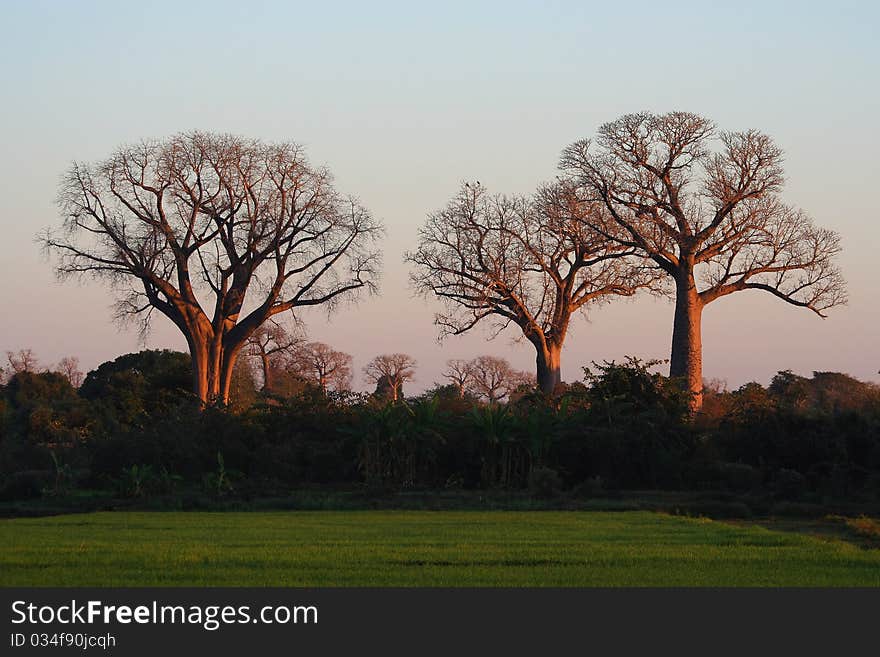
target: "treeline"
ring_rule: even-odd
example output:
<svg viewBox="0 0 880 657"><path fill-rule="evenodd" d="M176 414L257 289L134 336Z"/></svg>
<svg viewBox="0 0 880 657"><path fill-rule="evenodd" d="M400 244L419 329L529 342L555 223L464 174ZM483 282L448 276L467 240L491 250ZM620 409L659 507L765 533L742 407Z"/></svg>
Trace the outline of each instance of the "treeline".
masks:
<svg viewBox="0 0 880 657"><path fill-rule="evenodd" d="M712 491L820 503L836 500L880 501L880 388L839 373L817 372L810 378L779 372L767 388L754 382L732 391L708 385L702 412L692 417L688 396L677 383L652 371L654 364L634 360L585 367L583 381L561 386L551 397L524 383L503 402L479 399L454 384L438 386L424 394L409 397L328 390L306 381L280 395L257 391L253 377L239 377L232 406L203 408L191 390L192 372L190 355L166 351L146 351L119 357L88 373L77 390L62 373L19 371L0 388L0 497L5 500L68 495L78 490L103 490L119 498L256 497L282 495L296 489L316 487L388 491L412 489L530 490L535 496L598 496L620 490L649 489Z"/></svg>

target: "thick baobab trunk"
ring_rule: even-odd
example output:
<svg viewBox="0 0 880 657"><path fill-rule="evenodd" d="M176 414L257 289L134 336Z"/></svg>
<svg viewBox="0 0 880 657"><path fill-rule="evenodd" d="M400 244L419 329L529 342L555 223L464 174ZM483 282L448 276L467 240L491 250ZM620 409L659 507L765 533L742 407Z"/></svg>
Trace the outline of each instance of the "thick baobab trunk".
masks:
<svg viewBox="0 0 880 657"><path fill-rule="evenodd" d="M226 351L208 346L194 349L192 354L194 389L203 405L218 403L225 405L229 403L229 397L234 368L240 349Z"/></svg>
<svg viewBox="0 0 880 657"><path fill-rule="evenodd" d="M203 405L216 403L227 404L233 367L241 346L224 349L223 339L216 339L210 329L204 326L195 326L187 337L192 361L193 377L193 390Z"/></svg>
<svg viewBox="0 0 880 657"><path fill-rule="evenodd" d="M676 277L676 295L670 369L670 377L680 379L691 396L690 407L692 412L698 411L702 404L702 363L701 320L703 304L698 292L692 272L687 271Z"/></svg>
<svg viewBox="0 0 880 657"><path fill-rule="evenodd" d="M203 405L210 403L215 396L216 385L213 381L213 369L211 365L211 356L207 338L195 330L187 338L189 345L192 363L193 390Z"/></svg>
<svg viewBox="0 0 880 657"><path fill-rule="evenodd" d="M209 395L209 386L207 366L207 354L197 347L191 351L193 375L193 392L196 394L203 405L208 403Z"/></svg>
<svg viewBox="0 0 880 657"><path fill-rule="evenodd" d="M559 383L561 383L561 346L551 343L546 346L536 346L537 352L536 360L537 370L537 381L540 388L545 394L552 394Z"/></svg>
<svg viewBox="0 0 880 657"><path fill-rule="evenodd" d="M219 390L220 394L218 398L223 405L228 405L230 402L230 391L235 369L235 365L239 356L242 344L234 347L226 347L222 353L219 386Z"/></svg>
<svg viewBox="0 0 880 657"><path fill-rule="evenodd" d="M199 398L203 405L211 404L222 400L223 389L219 367L210 353L205 353L205 350L197 349L197 353L193 355L193 367L194 391Z"/></svg>

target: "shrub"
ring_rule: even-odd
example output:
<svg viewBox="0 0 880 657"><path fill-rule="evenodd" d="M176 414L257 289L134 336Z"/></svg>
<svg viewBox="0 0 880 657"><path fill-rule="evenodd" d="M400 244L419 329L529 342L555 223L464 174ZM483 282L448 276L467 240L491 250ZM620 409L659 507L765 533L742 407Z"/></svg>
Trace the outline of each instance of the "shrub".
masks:
<svg viewBox="0 0 880 657"><path fill-rule="evenodd" d="M679 512L685 515L692 516L703 516L711 518L749 518L753 515L750 507L743 502L729 502L717 500L709 500L701 502L693 503L682 508Z"/></svg>
<svg viewBox="0 0 880 657"><path fill-rule="evenodd" d="M546 498L552 497L559 493L562 483L561 479L556 471L547 467L536 467L531 470L529 477L529 489L531 493L537 497Z"/></svg>
<svg viewBox="0 0 880 657"><path fill-rule="evenodd" d="M28 470L14 473L5 477L0 485L0 501L13 501L38 498L42 495L42 491L50 485L54 479L53 471L48 470Z"/></svg>
<svg viewBox="0 0 880 657"><path fill-rule="evenodd" d="M819 518L824 516L827 512L827 508L821 505L796 502L783 501L773 505L770 510L770 515L781 517L808 518Z"/></svg>
<svg viewBox="0 0 880 657"><path fill-rule="evenodd" d="M747 492L755 489L762 483L762 474L758 469L743 463L721 463L717 465L717 470L720 482L725 489L737 492Z"/></svg>
<svg viewBox="0 0 880 657"><path fill-rule="evenodd" d="M792 500L800 499L805 493L807 489L807 480L805 476L795 470L787 469L783 468L778 471L774 479L774 488L777 495L783 499Z"/></svg>
<svg viewBox="0 0 880 657"><path fill-rule="evenodd" d="M601 476L597 475L592 477L589 477L576 486L572 491L572 496L580 498L591 498L601 495L604 491L604 482Z"/></svg>

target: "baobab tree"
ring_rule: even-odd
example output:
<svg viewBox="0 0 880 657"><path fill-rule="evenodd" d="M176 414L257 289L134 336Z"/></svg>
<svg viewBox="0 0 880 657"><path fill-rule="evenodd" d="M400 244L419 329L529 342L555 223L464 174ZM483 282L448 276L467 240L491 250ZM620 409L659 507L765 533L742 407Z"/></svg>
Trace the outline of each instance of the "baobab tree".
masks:
<svg viewBox="0 0 880 657"><path fill-rule="evenodd" d="M364 367L364 374L366 378L377 386L377 391L381 389L387 390L388 394L392 401L397 401L402 395L403 383L414 378L416 362L410 355L400 353L378 355Z"/></svg>
<svg viewBox="0 0 880 657"><path fill-rule="evenodd" d="M469 362L472 384L474 392L483 397L491 404L495 404L510 396L514 392L521 387L528 387L534 385L534 378L528 374L514 369L506 359L489 356L480 356Z"/></svg>
<svg viewBox="0 0 880 657"><path fill-rule="evenodd" d="M123 147L106 160L95 164L74 164L63 178L58 202L64 218L63 229L46 235L45 246L59 257L57 270L62 276L89 274L105 279L120 291L119 315L143 317L146 324L155 310L169 318L186 337L193 364L193 388L203 403L227 403L233 367L248 338L273 315L306 306L330 306L363 290L373 290L380 257L373 247L382 227L357 200L337 193L327 169L310 166L301 148L293 143L267 143L226 135L195 132Z"/></svg>
<svg viewBox="0 0 880 657"><path fill-rule="evenodd" d="M447 366L442 376L448 380L457 390L460 398L464 398L466 393L470 388L473 381L473 376L472 361L461 359L449 359L446 364Z"/></svg>
<svg viewBox="0 0 880 657"><path fill-rule="evenodd" d="M259 361L259 365L263 376L263 389L267 392L273 391L273 375L279 366L279 362L287 356L293 355L295 348L303 343L298 327L292 331L288 331L284 326L270 319L264 324L256 329L246 340L246 353Z"/></svg>
<svg viewBox="0 0 880 657"><path fill-rule="evenodd" d="M482 185L465 183L455 198L442 210L431 215L421 230L418 249L406 257L416 268L410 277L416 289L426 295L434 295L444 301L445 311L434 316L442 335L460 335L484 320L494 320L496 334L512 323L535 348L537 380L543 391L550 394L561 381L561 353L574 313L615 296L631 296L655 279L634 255L636 251L587 228L580 218L587 215L595 224L606 221L606 214L598 203L580 203L564 186L545 186L534 198L490 196Z"/></svg>
<svg viewBox="0 0 880 657"><path fill-rule="evenodd" d="M36 373L39 369L39 361L33 350L29 349L21 349L15 352L11 351L6 351L7 360L9 364L12 374L29 373Z"/></svg>
<svg viewBox="0 0 880 657"><path fill-rule="evenodd" d="M330 346L321 342L309 342L299 346L290 356L288 368L304 379L315 383L325 392L330 388L339 391L350 390L352 375L351 369L352 358L349 354L335 350Z"/></svg>
<svg viewBox="0 0 880 657"><path fill-rule="evenodd" d="M771 138L757 131L719 132L711 121L692 113L675 112L662 115L630 114L602 126L595 142L583 139L565 148L559 164L582 202L600 202L614 220L617 230L609 231L606 223L594 222L589 214L582 219L586 226L626 248L638 249L674 282L675 307L669 376L681 378L690 392L692 411L701 408L702 372L701 317L706 304L741 290L760 290L825 318L825 311L846 301L844 282L834 260L841 247L836 232L816 227L806 213L781 201L780 194L783 183L783 153Z"/></svg>
<svg viewBox="0 0 880 657"><path fill-rule="evenodd" d="M73 356L61 358L55 369L62 374L70 382L71 386L78 389L82 384L84 376L83 372L79 368L79 359Z"/></svg>

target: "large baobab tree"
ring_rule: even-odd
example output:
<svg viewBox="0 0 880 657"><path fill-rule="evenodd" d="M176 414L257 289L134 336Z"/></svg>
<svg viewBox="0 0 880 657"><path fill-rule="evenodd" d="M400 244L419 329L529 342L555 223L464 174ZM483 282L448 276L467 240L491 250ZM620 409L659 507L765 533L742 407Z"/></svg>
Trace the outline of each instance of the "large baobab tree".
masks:
<svg viewBox="0 0 880 657"><path fill-rule="evenodd" d="M289 359L289 369L304 379L313 382L325 392L330 388L337 391L349 390L351 386L352 374L351 368L352 358L349 354L335 350L330 346L321 342L309 342L298 347L291 355Z"/></svg>
<svg viewBox="0 0 880 657"><path fill-rule="evenodd" d="M246 340L246 353L259 361L259 365L263 376L263 390L272 393L274 373L279 368L280 362L294 353L296 348L304 342L298 330L289 331L282 325L270 319L264 324L257 328Z"/></svg>
<svg viewBox="0 0 880 657"><path fill-rule="evenodd" d="M368 380L377 386L377 390L387 390L388 394L392 401L397 401L402 395L403 383L414 378L416 362L410 355L400 353L377 355L364 367L364 374Z"/></svg>
<svg viewBox="0 0 880 657"><path fill-rule="evenodd" d="M846 302L843 280L834 260L841 247L836 232L816 227L804 212L784 203L779 196L783 183L783 153L771 138L757 131L719 132L709 120L691 113L675 112L663 115L631 114L602 126L595 142L581 140L564 149L560 164L583 202L600 202L614 220L617 230L607 231L607 224L594 222L589 215L583 218L586 226L627 248L637 249L653 261L674 283L675 304L670 375L684 380L692 396L693 411L701 407L702 373L701 316L706 305L731 293L746 290L762 290L794 306L806 308L823 317L827 309Z"/></svg>
<svg viewBox="0 0 880 657"><path fill-rule="evenodd" d="M421 230L418 249L406 257L416 267L410 278L418 291L442 299L446 310L434 317L443 335L461 335L485 319L493 320L497 332L514 323L535 349L537 378L541 389L550 394L561 381L561 353L573 316L578 311L617 295L630 296L653 280L650 270L632 256L636 251L587 228L580 218L585 215L598 224L606 220L606 214L598 203L581 203L562 185L544 187L534 198L490 196L480 184L466 183L447 207L431 215Z"/></svg>
<svg viewBox="0 0 880 657"><path fill-rule="evenodd" d="M506 359L489 356L480 356L470 361L471 382L474 392L486 399L491 404L495 404L510 396L514 392L521 387L534 386L534 378L528 374L514 369Z"/></svg>
<svg viewBox="0 0 880 657"><path fill-rule="evenodd" d="M154 310L168 317L186 337L193 363L193 390L204 403L227 403L233 366L248 338L273 315L305 306L330 306L362 289L372 290L379 259L373 243L381 233L380 224L355 200L336 192L329 171L309 164L300 147L292 143L268 143L231 136L196 132L177 135L166 140L123 147L106 160L95 164L73 164L63 179L58 202L64 217L63 230L48 234L44 244L59 257L58 272L63 275L91 274L106 279L121 291L120 314L149 318Z"/></svg>

